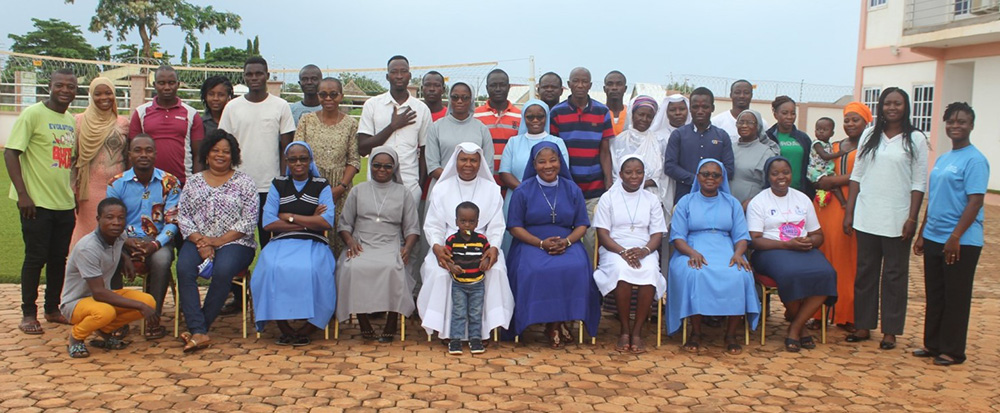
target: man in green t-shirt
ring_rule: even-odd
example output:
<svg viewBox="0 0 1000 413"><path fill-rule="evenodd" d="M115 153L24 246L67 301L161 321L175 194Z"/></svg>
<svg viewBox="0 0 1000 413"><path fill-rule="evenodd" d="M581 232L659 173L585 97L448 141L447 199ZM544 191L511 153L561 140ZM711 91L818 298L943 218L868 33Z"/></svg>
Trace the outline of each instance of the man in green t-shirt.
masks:
<svg viewBox="0 0 1000 413"><path fill-rule="evenodd" d="M22 305L23 318L18 329L27 334L42 334L43 330L37 319L37 300L42 266L46 268L47 284L44 303L45 319L50 322L70 324L59 310L61 292L64 280L66 259L75 222L75 199L70 183L70 174L75 145L75 117L65 112L76 97L78 81L71 69L61 69L51 73L48 98L23 110L13 127L4 152L7 170L12 182L9 198L16 200L19 211L25 248L25 256L21 271Z"/></svg>

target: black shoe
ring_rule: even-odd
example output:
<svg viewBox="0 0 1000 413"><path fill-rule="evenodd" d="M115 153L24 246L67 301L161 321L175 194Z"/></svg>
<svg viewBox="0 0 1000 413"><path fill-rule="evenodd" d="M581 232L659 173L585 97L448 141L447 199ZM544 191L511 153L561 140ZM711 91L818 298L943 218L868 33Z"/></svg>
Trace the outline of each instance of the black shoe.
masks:
<svg viewBox="0 0 1000 413"><path fill-rule="evenodd" d="M954 360L945 358L939 355L934 358L933 364L940 366L949 366L963 363L965 361Z"/></svg>
<svg viewBox="0 0 1000 413"><path fill-rule="evenodd" d="M463 354L462 346L462 342L459 340L452 340L448 346L448 355L459 355Z"/></svg>
<svg viewBox="0 0 1000 413"><path fill-rule="evenodd" d="M235 301L230 301L222 307L219 314L223 316L237 314L242 311L242 305Z"/></svg>
<svg viewBox="0 0 1000 413"><path fill-rule="evenodd" d="M483 354L486 350L483 344L482 340L470 340L470 354Z"/></svg>
<svg viewBox="0 0 1000 413"><path fill-rule="evenodd" d="M896 348L896 342L881 341L878 347L882 350L891 350Z"/></svg>
<svg viewBox="0 0 1000 413"><path fill-rule="evenodd" d="M311 339L307 336L299 336L301 337L296 337L292 339L291 345L294 347L299 347L308 345L311 343Z"/></svg>
<svg viewBox="0 0 1000 413"><path fill-rule="evenodd" d="M925 358L938 357L939 354L934 352L929 351L925 349L920 349L913 351L912 354L914 357Z"/></svg>
<svg viewBox="0 0 1000 413"><path fill-rule="evenodd" d="M847 342L854 343L860 342L867 341L871 339L871 335L865 336L860 336L855 334L851 334L846 337L845 341Z"/></svg>
<svg viewBox="0 0 1000 413"><path fill-rule="evenodd" d="M283 346L291 346L296 339L296 338L292 336L282 335L274 342L278 345Z"/></svg>

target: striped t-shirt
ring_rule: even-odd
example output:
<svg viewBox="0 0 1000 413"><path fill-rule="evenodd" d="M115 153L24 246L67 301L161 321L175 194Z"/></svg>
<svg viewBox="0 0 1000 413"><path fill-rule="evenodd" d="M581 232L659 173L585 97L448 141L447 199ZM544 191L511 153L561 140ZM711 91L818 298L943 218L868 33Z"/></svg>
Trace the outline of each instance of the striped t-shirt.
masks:
<svg viewBox="0 0 1000 413"><path fill-rule="evenodd" d="M585 199L598 198L606 191L604 187L604 174L600 162L600 148L602 140L615 137L610 115L610 110L603 104L590 98L588 106L581 108L576 108L567 100L560 103L551 109L551 134L560 137L564 142L569 153L570 168L570 174L583 193Z"/></svg>
<svg viewBox="0 0 1000 413"><path fill-rule="evenodd" d="M477 232L472 232L463 238L461 231L448 237L446 241L446 248L451 251L453 260L462 270L462 274L452 274L453 280L457 282L470 284L482 281L484 277L484 273L480 268L480 264L483 254L491 247L486 237Z"/></svg>

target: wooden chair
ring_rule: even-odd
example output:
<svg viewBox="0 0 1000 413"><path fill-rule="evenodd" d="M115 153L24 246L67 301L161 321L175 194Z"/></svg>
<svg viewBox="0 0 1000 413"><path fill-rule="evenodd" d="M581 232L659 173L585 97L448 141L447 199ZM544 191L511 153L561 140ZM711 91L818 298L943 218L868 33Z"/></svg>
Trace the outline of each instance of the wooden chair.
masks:
<svg viewBox="0 0 1000 413"><path fill-rule="evenodd" d="M662 345L663 329L663 320L664 308L666 301L666 295L657 300L657 312L656 310L657 326L656 347L658 348ZM599 251L600 245L595 238L595 245L593 257L593 266L595 270L599 265ZM580 326L581 344L582 342L583 326L582 321ZM596 342L596 338L592 338L592 345Z"/></svg>
<svg viewBox="0 0 1000 413"><path fill-rule="evenodd" d="M761 318L760 322L761 340L761 345L765 345L766 335L766 322L769 305L769 298L771 294L778 294L778 289L777 284L773 279L768 276L754 272L755 283L759 286L761 294ZM821 343L826 344L826 323L824 319L821 325ZM827 315L827 305L823 304L821 308L821 314Z"/></svg>

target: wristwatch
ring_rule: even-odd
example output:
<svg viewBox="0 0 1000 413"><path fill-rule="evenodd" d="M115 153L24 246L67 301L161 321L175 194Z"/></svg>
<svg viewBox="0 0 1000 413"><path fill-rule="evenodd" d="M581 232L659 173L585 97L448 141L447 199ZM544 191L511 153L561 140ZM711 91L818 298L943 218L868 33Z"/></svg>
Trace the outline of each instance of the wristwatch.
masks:
<svg viewBox="0 0 1000 413"><path fill-rule="evenodd" d="M289 223L294 223L294 215L289 215L288 220Z"/></svg>
<svg viewBox="0 0 1000 413"><path fill-rule="evenodd" d="M348 187L348 185L342 182L340 182L339 185L340 186L344 188L345 189L349 188Z"/></svg>

